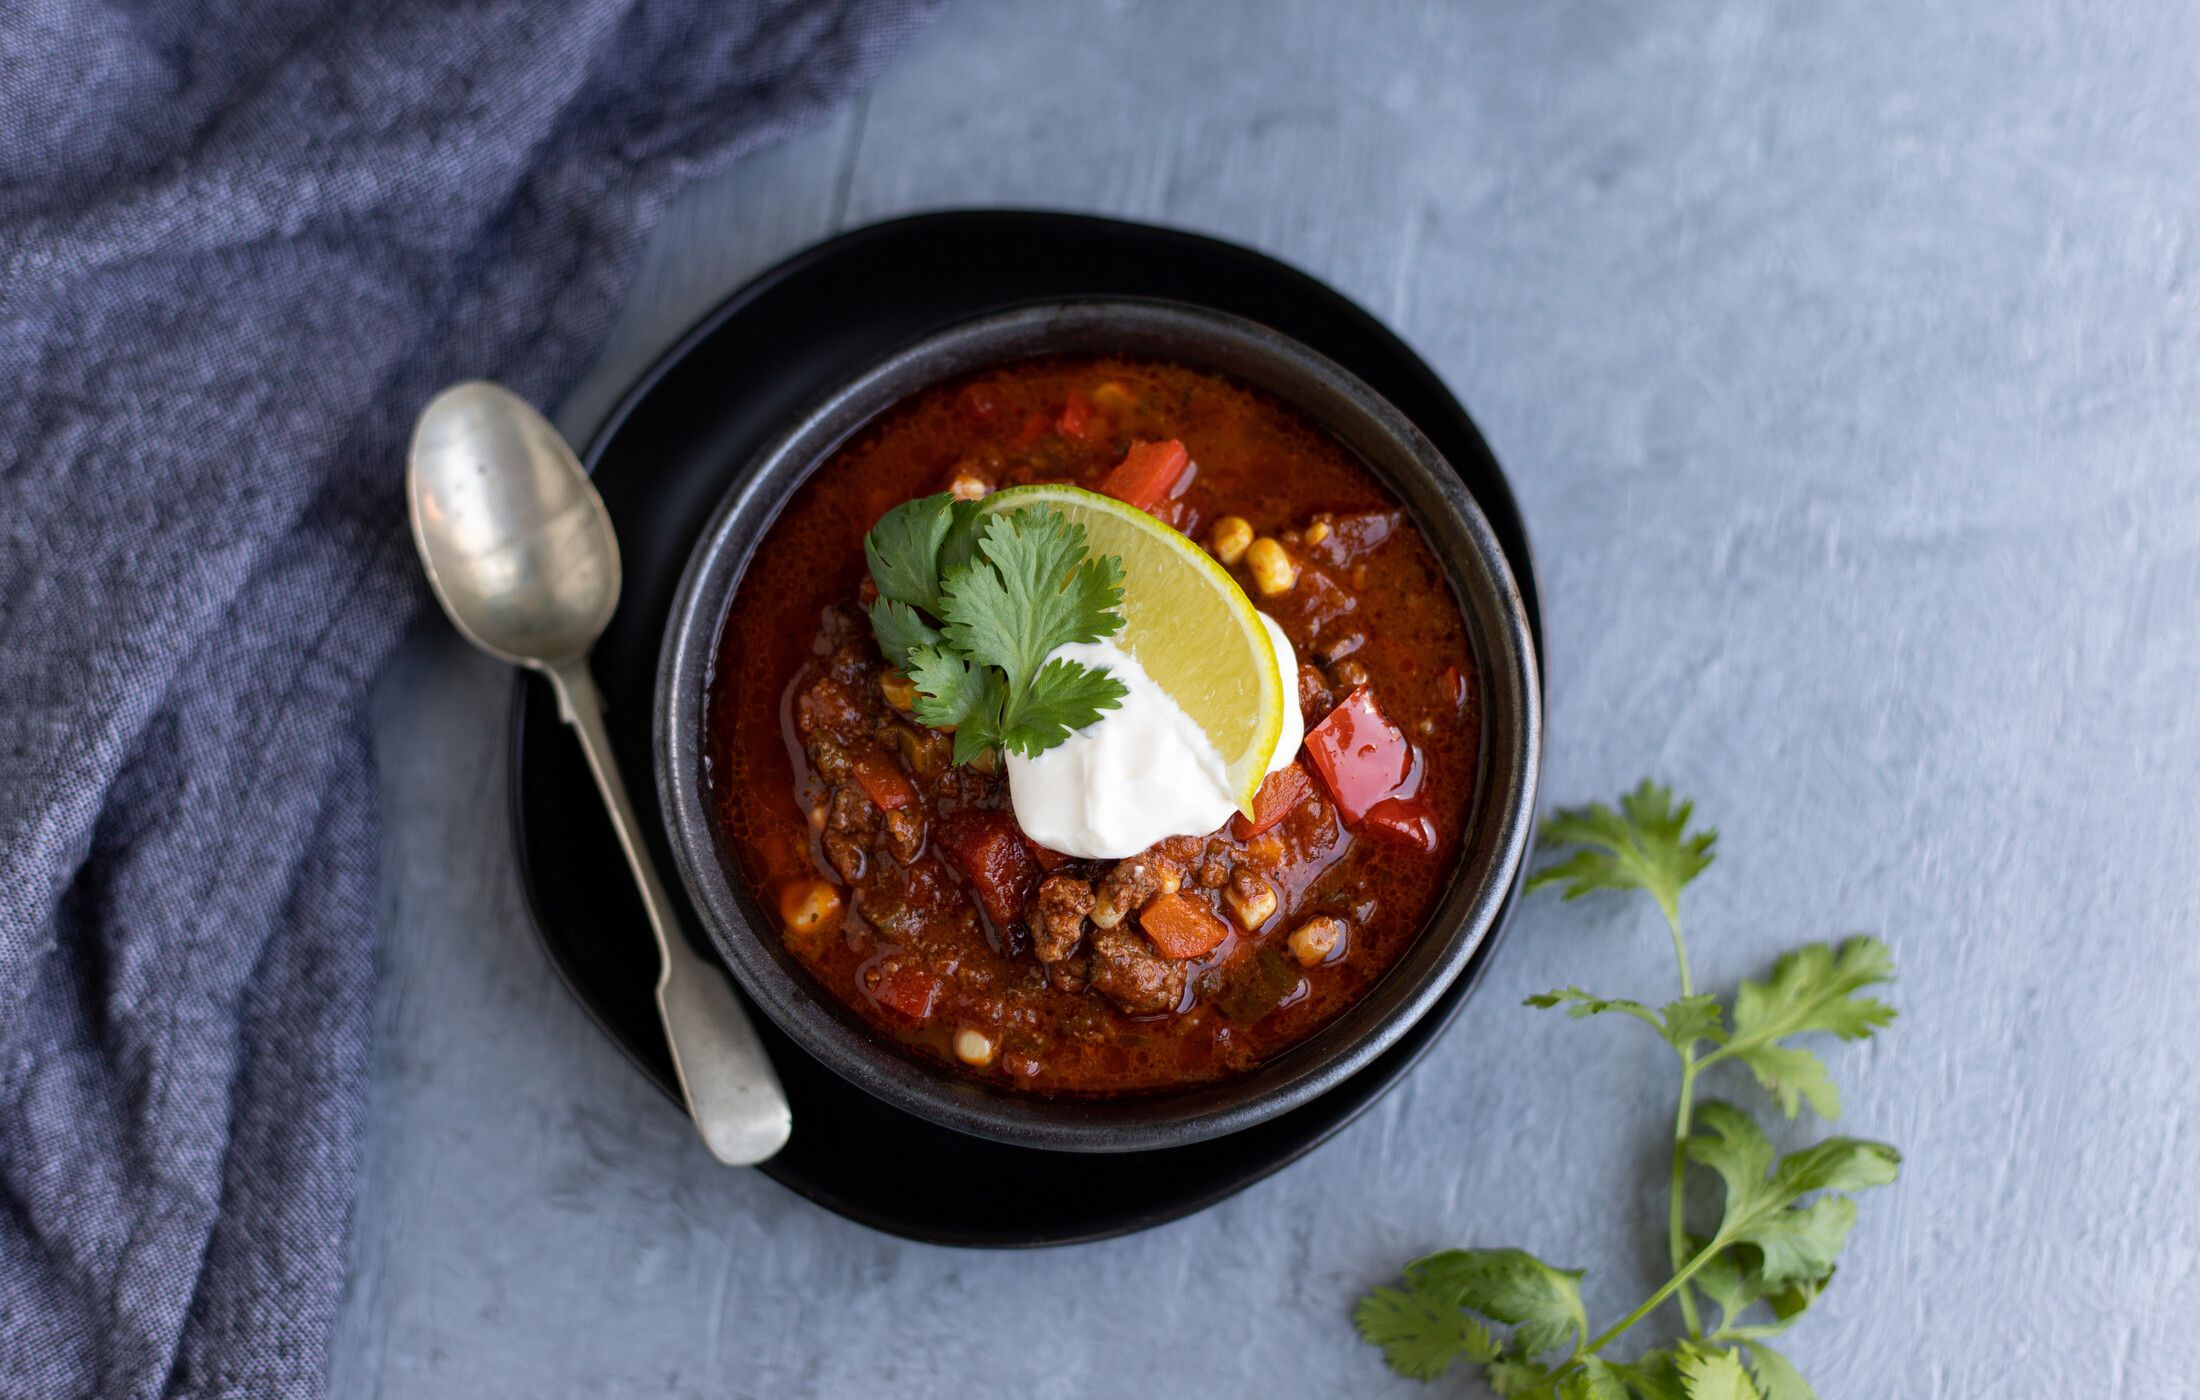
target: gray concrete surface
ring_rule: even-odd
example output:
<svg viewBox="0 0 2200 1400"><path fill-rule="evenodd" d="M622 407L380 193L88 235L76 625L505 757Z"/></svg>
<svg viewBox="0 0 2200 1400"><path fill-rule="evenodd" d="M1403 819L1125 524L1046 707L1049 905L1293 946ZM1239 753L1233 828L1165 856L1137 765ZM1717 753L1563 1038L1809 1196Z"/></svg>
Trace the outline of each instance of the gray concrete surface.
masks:
<svg viewBox="0 0 2200 1400"><path fill-rule="evenodd" d="M1867 1199L1837 1285L1788 1348L1829 1398L2200 1394L2196 870L2200 865L2200 179L2200 29L2192 6L2153 0L1900 2L1016 4L966 0L847 113L696 192L663 229L623 327L565 418L577 430L698 310L756 269L831 230L923 207L1006 202L1096 210L1219 232L1305 265L1391 320L1462 394L1515 478L1546 569L1552 686L1548 795L1578 802L1655 773L1683 787L1725 831L1721 860L1690 898L1700 976L1725 987L1800 939L1875 929L1897 949L1902 1020L1869 1051L1833 1050L1852 1129L1906 1149L1903 1183ZM1207 1214L1130 1240L1009 1256L910 1246L829 1216L759 1176L722 1170L569 1001L530 940L506 850L502 674L435 631L418 637L379 696L387 896L377 1081L332 1393L388 1397L1416 1395L1351 1334L1351 1300L1415 1251L1454 1242L1517 1243L1589 1269L1593 1310L1613 1317L1657 1280L1659 1175L1672 1083L1626 1025L1578 1024L1519 1008L1520 996L1565 981L1658 997L1670 987L1664 939L1638 906L1532 904L1470 1010L1402 1089L1309 1160Z"/></svg>

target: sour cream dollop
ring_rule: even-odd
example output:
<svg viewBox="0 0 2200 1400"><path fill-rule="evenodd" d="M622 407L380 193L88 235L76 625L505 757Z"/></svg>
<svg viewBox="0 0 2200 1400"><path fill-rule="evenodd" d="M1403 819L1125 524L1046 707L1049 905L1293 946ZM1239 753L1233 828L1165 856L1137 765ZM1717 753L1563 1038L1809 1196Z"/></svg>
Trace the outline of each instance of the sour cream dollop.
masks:
<svg viewBox="0 0 2200 1400"><path fill-rule="evenodd" d="M1109 670L1129 690L1119 707L1034 759L1009 753L1006 764L1014 812L1020 828L1033 842L1064 855L1092 859L1128 859L1169 836L1206 835L1218 829L1238 809L1228 787L1224 760L1201 729L1131 656L1109 639L1061 646L1050 655ZM1276 652L1285 700L1283 727L1268 772L1291 763L1303 740L1295 650L1273 619L1261 615Z"/></svg>

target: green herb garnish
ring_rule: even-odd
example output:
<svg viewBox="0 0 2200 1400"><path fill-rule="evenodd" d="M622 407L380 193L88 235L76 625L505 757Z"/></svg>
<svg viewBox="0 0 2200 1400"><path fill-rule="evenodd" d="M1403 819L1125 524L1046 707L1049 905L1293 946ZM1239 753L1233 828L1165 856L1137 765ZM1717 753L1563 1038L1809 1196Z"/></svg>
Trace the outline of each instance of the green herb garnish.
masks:
<svg viewBox="0 0 2200 1400"><path fill-rule="evenodd" d="M868 610L874 634L888 662L906 672L918 690L913 712L923 723L955 731L954 761L967 764L996 746L1031 758L1120 705L1128 690L1105 670L1047 656L1061 644L1096 641L1121 629L1122 565L1117 556L1088 557L1084 529L1049 507L994 514L943 493L894 507L865 536L865 555L879 595Z"/></svg>
<svg viewBox="0 0 2200 1400"><path fill-rule="evenodd" d="M1777 961L1768 982L1742 982L1730 1009L1694 989L1679 913L1679 894L1711 862L1715 831L1687 832L1692 807L1646 781L1618 804L1563 811L1543 824L1542 842L1573 853L1530 877L1529 889L1559 884L1569 900L1603 889L1640 890L1654 899L1670 928L1681 996L1656 1010L1640 1001L1597 997L1574 986L1527 999L1530 1007L1565 1007L1577 1019L1614 1012L1643 1022L1677 1054L1682 1069L1666 1215L1671 1277L1631 1312L1593 1336L1581 1301L1578 1271L1556 1268L1518 1249L1446 1250L1407 1265L1400 1288L1378 1288L1362 1299L1354 1315L1360 1331L1401 1375L1434 1380L1462 1358L1479 1365L1499 1395L1552 1400L1815 1400L1815 1392L1785 1356L1769 1346L1827 1287L1857 1213L1849 1193L1894 1181L1900 1154L1884 1144L1839 1136L1778 1156L1753 1118L1729 1104L1693 1100L1698 1075L1723 1060L1745 1065L1791 1119L1804 1103L1829 1120L1839 1114L1839 1096L1821 1059L1788 1040L1810 1031L1863 1040L1894 1019L1892 1007L1859 993L1894 976L1886 945L1865 936L1803 946ZM1670 1299L1678 1305L1684 1334L1623 1364L1602 1351ZM1708 1236L1688 1231L1683 1187L1690 1164L1709 1169L1724 1184L1724 1209ZM1697 1294L1719 1310L1716 1324L1706 1322Z"/></svg>

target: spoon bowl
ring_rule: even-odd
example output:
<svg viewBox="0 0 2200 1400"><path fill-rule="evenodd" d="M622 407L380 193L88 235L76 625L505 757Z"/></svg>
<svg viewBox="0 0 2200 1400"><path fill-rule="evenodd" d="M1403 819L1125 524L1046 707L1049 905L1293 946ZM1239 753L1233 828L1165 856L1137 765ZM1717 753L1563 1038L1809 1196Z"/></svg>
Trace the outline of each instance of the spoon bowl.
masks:
<svg viewBox="0 0 2200 1400"><path fill-rule="evenodd" d="M413 532L433 589L452 621L474 645L512 663L533 665L574 660L587 654L612 617L620 595L621 571L617 540L600 497L563 436L524 400L493 382L469 381L444 390L423 410L414 438L408 484Z"/></svg>

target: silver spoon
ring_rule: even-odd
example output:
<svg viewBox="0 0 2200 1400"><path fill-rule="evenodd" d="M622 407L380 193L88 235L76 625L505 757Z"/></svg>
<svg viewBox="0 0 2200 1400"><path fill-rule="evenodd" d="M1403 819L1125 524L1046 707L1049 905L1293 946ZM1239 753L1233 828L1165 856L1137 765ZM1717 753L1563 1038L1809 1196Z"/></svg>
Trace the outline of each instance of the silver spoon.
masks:
<svg viewBox="0 0 2200 1400"><path fill-rule="evenodd" d="M562 717L576 732L643 899L661 956L657 1001L688 1111L713 1155L729 1165L749 1165L768 1159L787 1142L791 1112L774 1069L724 975L690 948L647 851L602 723L603 701L587 666L587 654L614 613L622 585L618 543L603 503L565 440L531 405L497 384L471 380L439 393L420 414L408 453L408 507L414 538L434 593L459 632L483 651L545 674L556 692Z"/></svg>

